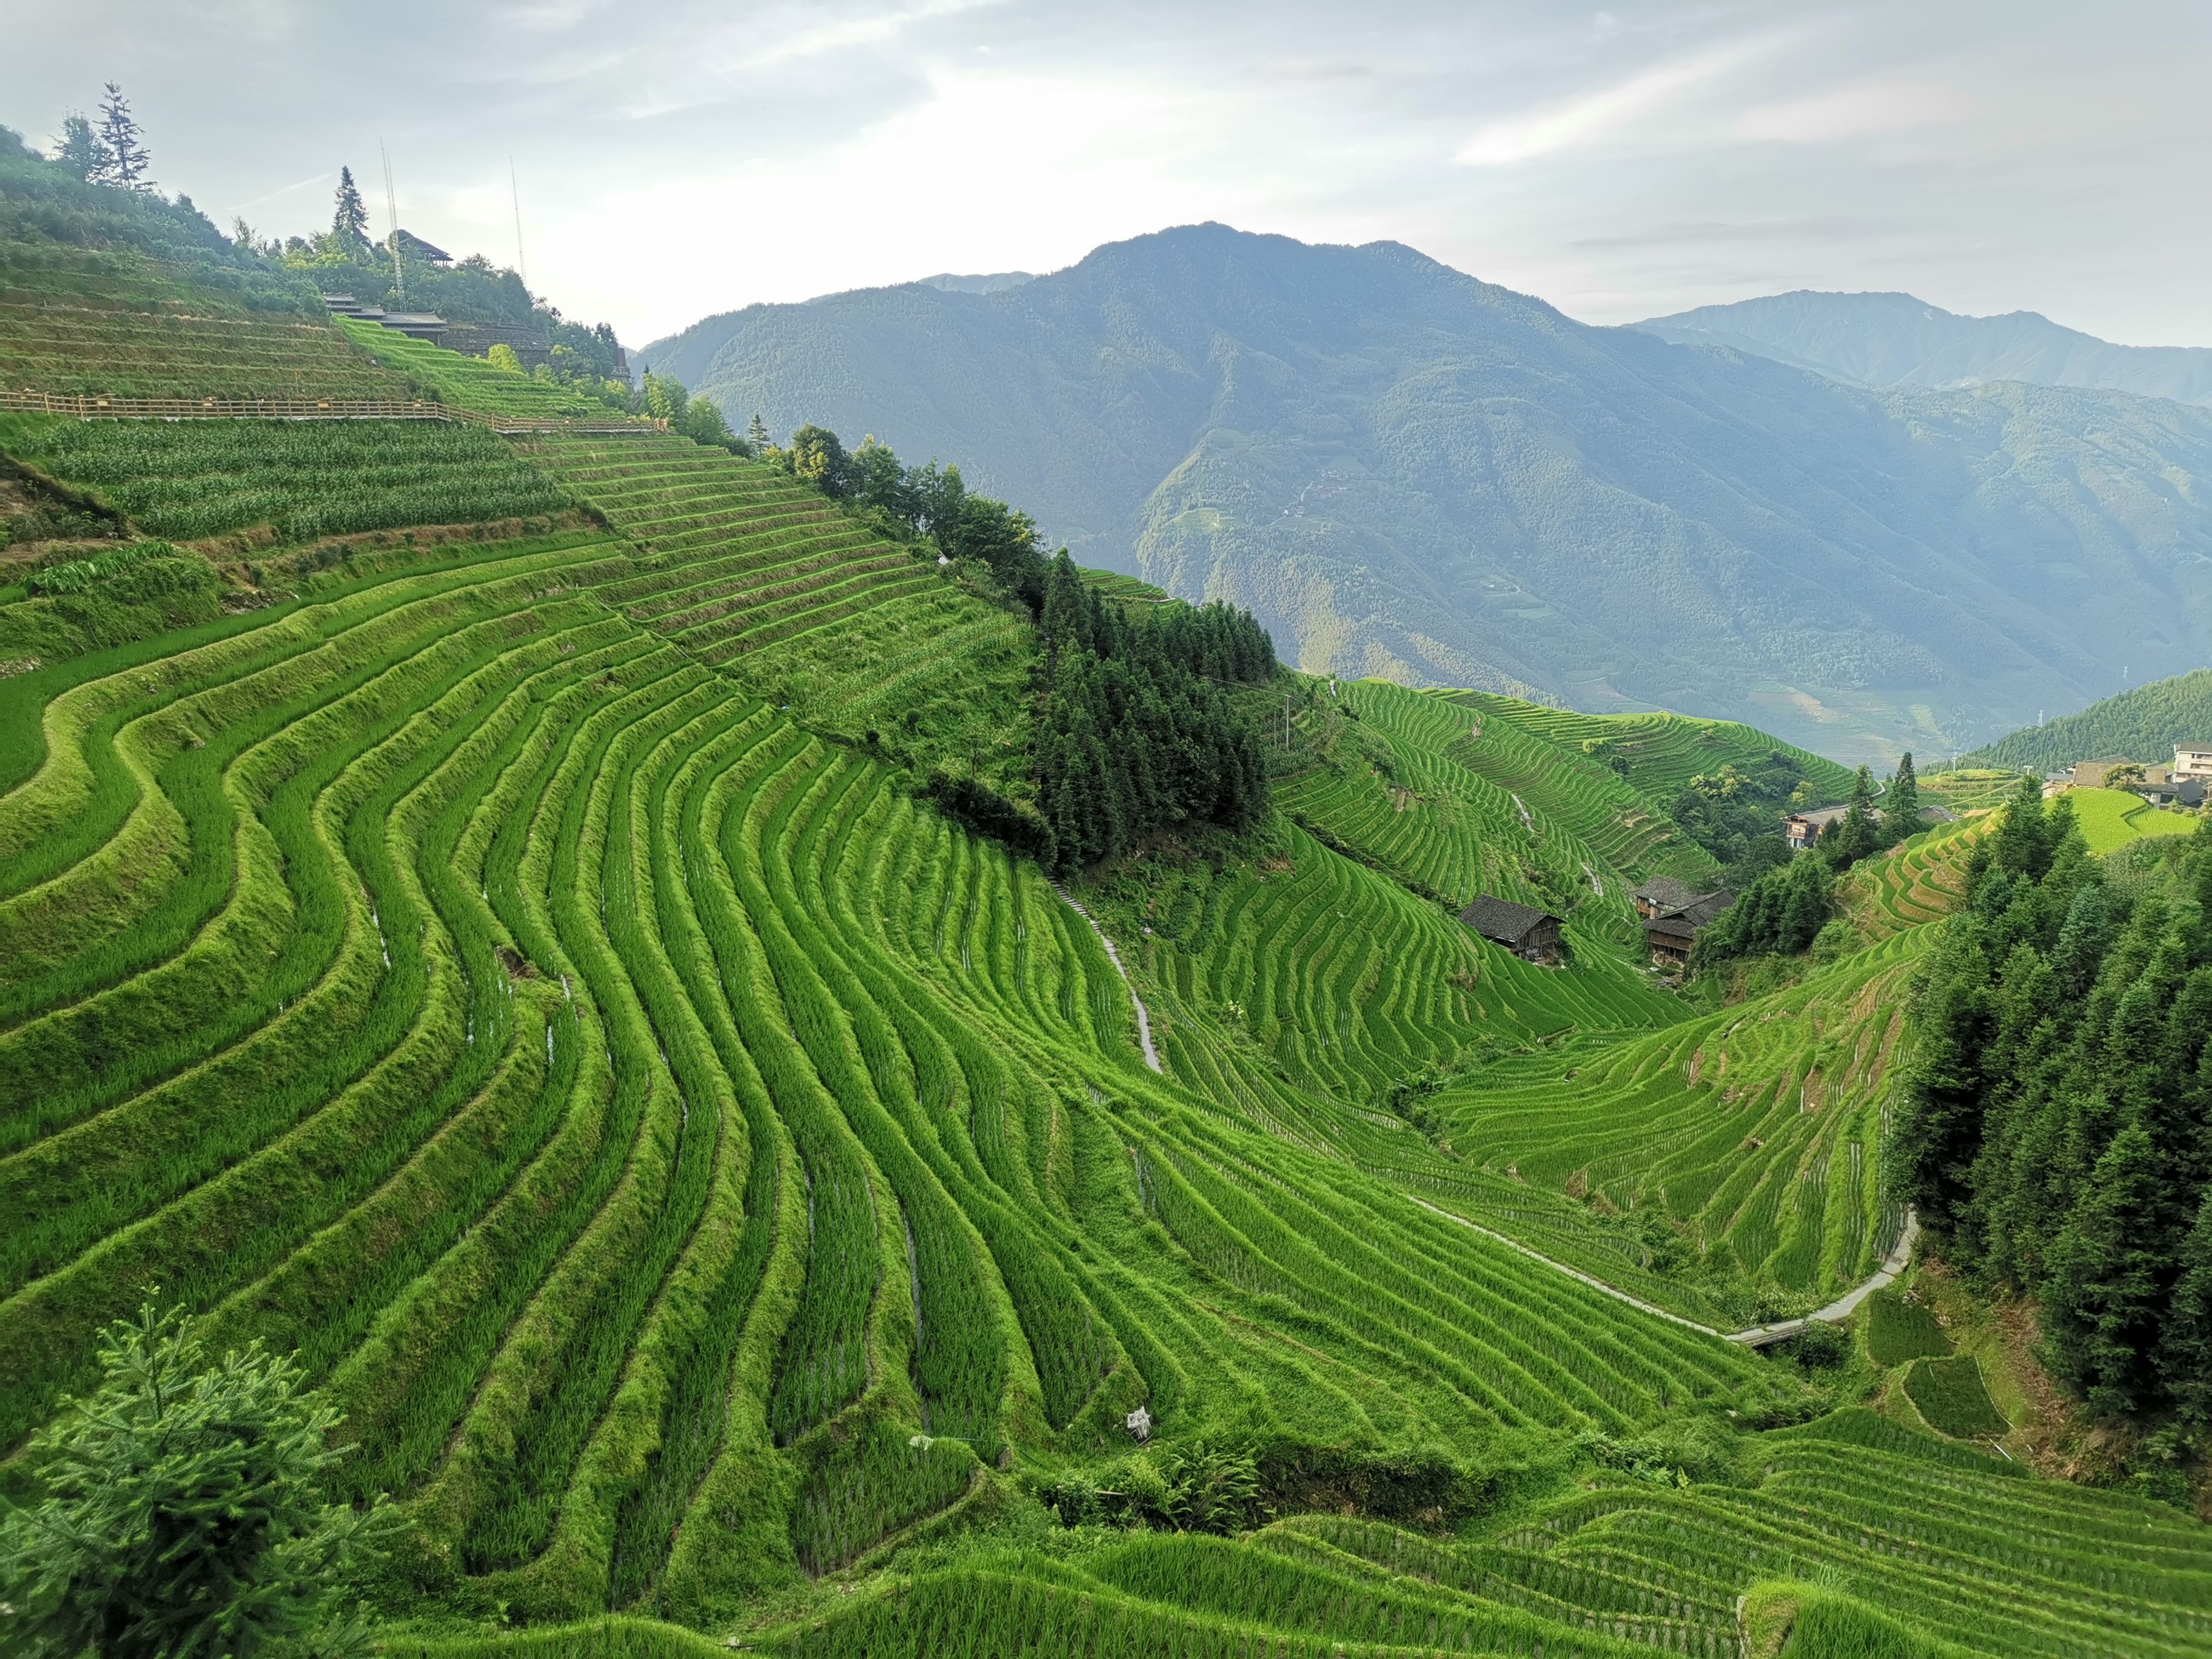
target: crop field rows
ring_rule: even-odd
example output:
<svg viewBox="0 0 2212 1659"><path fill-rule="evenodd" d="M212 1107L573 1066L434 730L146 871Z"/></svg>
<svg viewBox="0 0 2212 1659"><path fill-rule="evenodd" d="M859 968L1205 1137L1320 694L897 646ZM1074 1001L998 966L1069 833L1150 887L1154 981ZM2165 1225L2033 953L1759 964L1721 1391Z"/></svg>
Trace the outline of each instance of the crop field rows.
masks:
<svg viewBox="0 0 2212 1659"><path fill-rule="evenodd" d="M121 396L384 398L405 397L407 382L363 357L330 323L291 317L198 316L13 305L0 297L0 385L61 393L98 393Z"/></svg>
<svg viewBox="0 0 2212 1659"><path fill-rule="evenodd" d="M1094 1437L1133 1396L1170 1403L1230 1376L1272 1396L1310 1387L1304 1365L1247 1358L1224 1315L1249 1297L1294 1297L1364 1358L1330 1392L1361 1393L1370 1367L1451 1422L1632 1420L1686 1376L1738 1380L1751 1359L1686 1335L1646 1333L1569 1283L1498 1250L1495 1276L1468 1272L1465 1240L1370 1193L1304 1211L1247 1132L1141 1079L1117 984L1090 933L1039 878L889 791L884 768L807 736L585 592L635 566L621 544L569 537L367 581L173 659L100 675L96 659L46 672L43 763L0 800L0 927L8 935L2 1192L12 1214L0 1331L12 1439L82 1377L94 1326L149 1279L182 1297L217 1330L297 1349L364 1447L349 1480L405 1492L429 1546L426 1583L459 1573L545 1613L718 1594L730 1560L696 1507L711 1487L720 1516L781 1456L797 1488L771 1526L770 1559L824 1569L964 1490L1008 1434ZM1193 1266L1100 1275L1079 1248L1085 1212L1128 1235L1155 1212ZM1370 1289L1385 1271L1452 1382L1394 1355ZM1171 1360L1152 1335L1166 1303L1187 1330ZM893 1420L948 1437L919 1455ZM1582 1358L1594 1312L1614 1354Z"/></svg>
<svg viewBox="0 0 2212 1659"><path fill-rule="evenodd" d="M1437 1100L1455 1150L1494 1174L1626 1211L1652 1204L1687 1228L1694 1261L1809 1304L1863 1278L1893 1242L1899 1218L1879 1177L1883 1110L1904 1038L1899 995L1922 942L1904 933L1819 972L1799 985L1641 1039L1562 1048L1534 1057L1499 1060ZM1485 1193L1471 1188L1459 1206L1447 1186L1440 1200L1482 1220ZM1734 1324L1756 1323L1756 1308L1729 1307Z"/></svg>
<svg viewBox="0 0 2212 1659"><path fill-rule="evenodd" d="M188 422L81 421L52 416L0 416L0 439L12 456L52 477L88 492L148 534L182 543L203 542L248 530L279 544L298 544L323 536L408 527L471 524L566 513L574 505L568 493L500 439L472 427L410 421L268 422L229 420Z"/></svg>
<svg viewBox="0 0 2212 1659"><path fill-rule="evenodd" d="M1584 743L1596 743L1605 753L1620 755L1628 764L1628 782L1659 803L1668 803L1696 774L1717 772L1723 764L1755 763L1778 750L1797 761L1823 799L1843 799L1852 781L1850 769L1741 723L1670 714L1592 715L1557 709L1487 693L1466 691L1449 694L1452 701L1512 723L1564 750L1579 752Z"/></svg>
<svg viewBox="0 0 2212 1659"><path fill-rule="evenodd" d="M1033 647L1022 619L961 589L908 550L880 539L816 495L774 471L665 435L597 441L556 438L531 441L525 451L648 551L647 570L604 597L811 724L854 738L873 732L908 759L945 756L970 764L1003 745L1016 724L1007 714L1025 691Z"/></svg>
<svg viewBox="0 0 2212 1659"><path fill-rule="evenodd" d="M258 611L0 678L0 1455L88 1379L95 1331L155 1285L222 1347L258 1336L298 1359L344 1418L346 1495L393 1492L410 1527L392 1570L408 1605L483 1622L380 1634L394 1656L694 1654L744 1644L836 1659L872 1655L1738 1654L1735 1598L1760 1578L1820 1576L1978 1652L2150 1654L2208 1644L2212 1559L2193 1521L2117 1495L2054 1486L1859 1413L1741 1440L1733 1473L1691 1483L1607 1474L1455 1539L1318 1509L1245 1534L957 1533L962 1515L1005 1515L1033 1477L1123 1467L1125 1413L1146 1405L1165 1448L1251 1436L1389 1462L1416 1447L1508 1470L1577 1436L1635 1437L1680 1413L1771 1420L1797 1406L1790 1370L1562 1273L1556 1262L1723 1328L1746 1290L1802 1298L1855 1278L1898 1224L1874 1159L1885 1081L1902 1053L1895 1000L1964 836L1929 836L1868 871L1867 947L1790 989L1689 1021L1619 952L1627 870L1670 855L1609 771L1434 696L1354 686L1364 775L1292 780L1284 793L1350 858L1290 826L1240 861L1136 860L1083 889L1156 1018L1167 1074L1145 1067L1127 985L1091 927L1036 868L937 815L899 768L1008 766L1034 647L1024 622L775 473L667 435L502 443L489 442L473 509L487 517L542 484L614 527L377 556ZM1386 870L1449 896L1484 858L1534 894L1574 894L1577 965L1540 969L1492 947ZM372 343L422 385L545 414L545 389L390 337ZM282 434L113 479L155 515L160 477L313 471ZM1684 1274L1638 1218L1663 1200L1711 1271Z"/></svg>
<svg viewBox="0 0 2212 1659"><path fill-rule="evenodd" d="M1969 820L1935 826L1892 851L1855 867L1838 902L1869 944L1937 921L1956 910L1964 899L1966 863L1975 841L1986 827L1984 821Z"/></svg>
<svg viewBox="0 0 2212 1659"><path fill-rule="evenodd" d="M1687 837L1668 816L1668 797L1654 796L1595 760L1530 732L1510 718L1481 716L1457 694L1424 694L1467 722L1465 731L1444 750L1451 758L1516 795L1534 812L1574 830L1598 858L1635 881L1663 873L1696 884L1711 879L1715 868L1711 857Z"/></svg>
<svg viewBox="0 0 2212 1659"><path fill-rule="evenodd" d="M356 361L365 360L392 376L403 376L451 403L494 414L528 416L607 416L608 406L573 389L520 375L483 359L471 357L409 337L371 320L339 317L332 320L355 349Z"/></svg>
<svg viewBox="0 0 2212 1659"><path fill-rule="evenodd" d="M915 1471L903 1434L808 1435L896 1414L989 1453L1010 1418L1050 1433L1169 1378L1170 1364L1109 1296L1094 1310L1059 1232L1081 1198L1136 1186L1052 1083L1079 1060L1131 1066L1124 1012L1090 935L1039 881L885 792L883 768L828 749L569 590L622 558L613 547L568 543L364 586L159 673L87 680L56 708L112 735L111 781L52 764L6 799L11 923L29 935L66 912L102 949L19 975L8 1044L16 1148L0 1171L19 1215L0 1334L11 1400L31 1416L82 1372L91 1321L151 1273L228 1333L297 1346L365 1447L351 1479L408 1492L422 1523L476 1577L550 1611L714 1572L713 1560L665 1560L665 1535L716 1453L726 1481L787 1443L802 1467L788 1548L818 1569L966 1488L973 1462ZM1272 1184L1264 1212L1235 1172L1238 1132L1147 1121L1145 1139L1167 1226L1230 1278L1218 1295L1289 1294L1385 1342L1366 1296L1375 1217L1284 1230L1297 1194ZM1452 1285L1459 1243L1419 1218L1398 1226L1445 1278L1406 1295L1437 1344L1465 1347L1471 1310L1489 1310L1445 1399L1462 1415L1624 1421L1686 1373L1682 1353L1594 1395L1578 1319L1532 1330L1526 1309L1579 1294L1531 1264ZM763 1376L743 1420L720 1420L697 1367ZM117 867L167 849L173 886L117 894ZM27 830L65 814L84 855L60 870ZM248 1078L299 1079L228 1120L207 1109ZM970 1035L996 1026L1033 1064L1024 1080ZM1711 1344L1701 1368L1720 1378L1751 1363ZM240 1006L240 973L274 958L261 994ZM1177 1345L1186 1376L1224 1343ZM1626 1330L1607 1338L1631 1354L1656 1339Z"/></svg>
<svg viewBox="0 0 2212 1659"><path fill-rule="evenodd" d="M1590 767L1589 780L1549 778L1540 766L1502 761L1516 748L1540 751L1545 745L1505 726L1476 736L1474 720L1441 699L1373 681L1341 684L1336 703L1357 717L1358 742L1329 707L1306 717L1306 730L1328 746L1323 762L1286 781L1282 791L1285 806L1366 860L1456 908L1485 892L1558 912L1616 945L1636 936L1626 869L1643 874L1653 855L1674 867L1644 828L1655 821L1645 805L1609 773Z"/></svg>
<svg viewBox="0 0 2212 1659"><path fill-rule="evenodd" d="M1145 1534L1056 1558L1005 1548L957 1570L926 1571L848 1602L824 1623L763 1644L790 1654L1007 1656L1032 1652L1139 1655L1472 1654L1610 1656L1657 1652L1729 1659L1743 1651L1735 1614L1739 1587L1762 1578L1826 1582L1877 1603L1957 1650L2014 1655L2150 1656L2200 1650L2212 1633L2212 1580L2193 1520L2125 1497L2052 1487L1967 1450L1932 1456L1916 1437L1863 1411L1771 1436L1764 1468L1742 1484L1688 1489L1615 1480L1538 1507L1486 1540L1444 1540L1382 1522L1320 1515L1285 1519L1241 1540ZM422 1655L470 1651L426 1644Z"/></svg>
<svg viewBox="0 0 2212 1659"><path fill-rule="evenodd" d="M1611 1029L1665 1016L1665 1003L1620 970L1560 975L1524 963L1488 944L1441 909L1292 830L1284 868L1230 864L1212 872L1140 869L1119 875L1110 906L1157 995L1169 1054L1177 1054L1182 1017L1222 1028L1270 1060L1280 1076L1295 1085L1361 1105L1431 1061L1450 1061L1486 1034Z"/></svg>

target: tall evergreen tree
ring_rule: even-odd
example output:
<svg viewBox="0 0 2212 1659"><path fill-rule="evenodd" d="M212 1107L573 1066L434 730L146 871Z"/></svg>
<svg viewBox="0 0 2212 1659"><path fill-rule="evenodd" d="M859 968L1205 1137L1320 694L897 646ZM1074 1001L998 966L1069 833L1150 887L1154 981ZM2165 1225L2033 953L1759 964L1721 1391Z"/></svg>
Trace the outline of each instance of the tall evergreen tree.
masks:
<svg viewBox="0 0 2212 1659"><path fill-rule="evenodd" d="M2176 1263L2179 1273L2172 1292L2170 1310L2154 1358L2162 1386L2188 1420L2199 1428L2212 1426L2212 1187L2208 1188Z"/></svg>
<svg viewBox="0 0 2212 1659"><path fill-rule="evenodd" d="M1893 841L1900 840L1918 831L1920 806L1916 773L1911 751L1905 751L1893 776L1884 799L1884 823Z"/></svg>
<svg viewBox="0 0 2212 1659"><path fill-rule="evenodd" d="M368 232L368 217L362 198L349 167L342 166L341 177L336 193L331 233L332 240L346 252L357 257L367 256L371 246Z"/></svg>
<svg viewBox="0 0 2212 1659"><path fill-rule="evenodd" d="M132 191L150 190L153 182L148 173L151 157L140 142L143 132L117 82L106 82L98 135L106 157L96 180Z"/></svg>
<svg viewBox="0 0 2212 1659"><path fill-rule="evenodd" d="M2120 1415L2147 1403L2152 1391L2151 1355L2160 1326L2166 1269L2150 1226L2165 1181L2151 1138L2139 1123L2125 1126L2098 1161L2089 1189L2052 1248L2044 1292L2046 1341L2094 1410Z"/></svg>
<svg viewBox="0 0 2212 1659"><path fill-rule="evenodd" d="M757 454L771 447L772 440L763 414L757 410L749 423L746 434L747 441Z"/></svg>
<svg viewBox="0 0 2212 1659"><path fill-rule="evenodd" d="M1875 816L1874 779L1869 768L1863 763L1856 770L1844 817L1822 837L1820 850L1832 868L1839 872L1880 848L1880 830Z"/></svg>

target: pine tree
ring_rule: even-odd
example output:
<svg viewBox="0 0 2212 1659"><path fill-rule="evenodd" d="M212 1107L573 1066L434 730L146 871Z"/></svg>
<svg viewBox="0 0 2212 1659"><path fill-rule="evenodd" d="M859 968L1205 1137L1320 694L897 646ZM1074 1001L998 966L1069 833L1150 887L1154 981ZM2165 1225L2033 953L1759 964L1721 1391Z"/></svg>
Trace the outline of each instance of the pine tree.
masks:
<svg viewBox="0 0 2212 1659"><path fill-rule="evenodd" d="M762 413L757 411L748 425L746 439L757 454L763 453L771 447L771 437Z"/></svg>
<svg viewBox="0 0 2212 1659"><path fill-rule="evenodd" d="M366 255L369 249L368 218L362 198L349 167L342 166L340 180L336 194L331 239L347 252L357 257Z"/></svg>
<svg viewBox="0 0 2212 1659"><path fill-rule="evenodd" d="M1996 868L2015 875L2039 876L2048 864L2048 850L2041 786L2033 775L2023 775L2004 811L2004 817L1995 841L1991 860Z"/></svg>
<svg viewBox="0 0 2212 1659"><path fill-rule="evenodd" d="M104 167L94 180L135 191L150 190L153 182L146 174L151 158L141 144L142 131L117 83L106 82L101 107L99 136L105 155Z"/></svg>
<svg viewBox="0 0 2212 1659"><path fill-rule="evenodd" d="M2155 1357L2161 1386L2189 1420L2199 1425L2212 1425L2212 1188L2208 1188L2179 1258L2179 1277L2172 1291L2168 1314Z"/></svg>
<svg viewBox="0 0 2212 1659"><path fill-rule="evenodd" d="M68 1659L94 1650L105 1659L149 1659L173 1655L367 1654L368 1632L349 1605L348 1578L376 1558L395 1524L382 1503L364 1513L321 1498L321 1473L341 1455L325 1443L338 1414L313 1401L296 1365L254 1345L210 1367L183 1328L181 1308L158 1317L151 1303L106 1332L100 1356L104 1376L95 1393L33 1440L31 1468L45 1489L42 1502L12 1511L0 1525L0 1599L7 1602L12 1653Z"/></svg>
<svg viewBox="0 0 2212 1659"><path fill-rule="evenodd" d="M1880 835L1875 816L1874 784L1870 769L1863 763L1856 774L1844 817L1823 836L1820 849L1832 869L1840 872L1879 848Z"/></svg>
<svg viewBox="0 0 2212 1659"><path fill-rule="evenodd" d="M70 175L86 183L101 182L110 169L110 155L89 120L81 112L70 112L64 118L63 133L52 152L52 159Z"/></svg>
<svg viewBox="0 0 2212 1659"><path fill-rule="evenodd" d="M2161 1255L2147 1239L2149 1220L2160 1205L2165 1178L2152 1139L2141 1124L2130 1123L2122 1129L2097 1164L2089 1189L2051 1247L2048 1272L2041 1289L2048 1344L2062 1369L2095 1412L2118 1414L2140 1407L2154 1390L2150 1364L2161 1310Z"/></svg>
<svg viewBox="0 0 2212 1659"><path fill-rule="evenodd" d="M1920 808L1916 773L1911 751L1904 752L1890 782L1885 800L1884 820L1893 840L1900 840L1920 830Z"/></svg>

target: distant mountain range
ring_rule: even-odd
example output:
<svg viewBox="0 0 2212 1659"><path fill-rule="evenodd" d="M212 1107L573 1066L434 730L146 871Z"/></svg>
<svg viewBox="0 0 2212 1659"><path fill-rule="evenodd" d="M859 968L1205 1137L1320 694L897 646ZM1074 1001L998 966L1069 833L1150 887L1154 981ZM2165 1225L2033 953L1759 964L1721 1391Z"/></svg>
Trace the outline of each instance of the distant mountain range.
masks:
<svg viewBox="0 0 2212 1659"><path fill-rule="evenodd" d="M1802 290L1652 319L1637 326L1671 343L1726 346L1868 386L1952 389L2003 381L2110 390L2212 405L2212 349L2135 347L2114 344L2056 324L2033 311L1978 318L1950 313L1901 293L1842 294Z"/></svg>
<svg viewBox="0 0 2212 1659"><path fill-rule="evenodd" d="M2100 389L2001 383L1950 390L1867 390L1736 349L1684 349L1641 329L1583 326L1538 300L1474 279L1396 243L1321 247L1203 224L1105 246L1068 269L988 295L911 284L726 313L641 354L717 400L740 428L757 410L780 433L807 420L961 465L971 483L1024 505L1085 562L1133 572L1186 597L1221 596L1253 607L1298 665L1318 672L1486 687L1600 711L1652 705L1747 720L1845 760L1969 746L2146 677L2194 667L2212 652L2212 411Z"/></svg>

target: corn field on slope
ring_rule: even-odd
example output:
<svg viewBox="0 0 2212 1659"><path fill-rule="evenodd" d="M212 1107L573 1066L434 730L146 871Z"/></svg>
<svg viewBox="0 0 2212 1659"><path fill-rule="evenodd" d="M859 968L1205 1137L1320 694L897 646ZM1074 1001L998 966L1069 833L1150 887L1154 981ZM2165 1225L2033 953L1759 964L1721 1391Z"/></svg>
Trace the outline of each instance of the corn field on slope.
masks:
<svg viewBox="0 0 2212 1659"><path fill-rule="evenodd" d="M1797 1004L1757 1035L1681 1019L1614 945L1621 871L1586 818L1504 817L1487 774L1443 769L1464 735L1448 705L1371 694L1399 763L1453 805L1420 838L1368 837L1364 785L1297 807L1356 858L1291 825L1207 877L1162 864L1090 892L1162 1024L1166 1073L1140 1059L1129 989L1091 928L1039 872L921 803L914 775L1019 715L1030 647L1020 620L762 468L645 435L530 441L508 451L608 527L455 544L325 572L257 610L0 678L0 1437L10 1451L91 1374L94 1334L155 1284L216 1340L291 1349L345 1418L348 1493L393 1492L412 1525L385 1592L394 1608L480 1621L483 1636L392 1637L388 1651L692 1652L695 1631L809 1653L1733 1652L1733 1598L1754 1578L1838 1568L1859 1594L1989 1652L2165 1651L2202 1641L2209 1555L2194 1523L2118 1498L2007 1478L1930 1442L1838 1420L1743 1439L1726 1478L1594 1484L1451 1540L1362 1519L1294 1517L1239 1539L993 1531L1032 1480L1116 1466L1140 1404L1168 1446L1247 1440L1383 1483L1443 1459L1489 1493L1678 1419L1779 1421L1806 1408L1792 1374L1747 1349L1633 1307L1453 1218L1462 1212L1611 1283L1702 1306L1619 1219L1470 1150L1493 1097L1554 1119L1525 1160L1576 1157L1626 1204L1641 1173L1605 1165L1604 1093L1541 1100L1540 1067L1610 1066L1693 1182L1775 1188L1868 1109L1844 1103L1768 1160L1699 1159L1686 1043L1735 1044L1730 1072L1800 1079L1808 1041L1854 1102L1881 1048L1879 978L1911 954L1893 939L1839 964L1864 1015ZM1549 974L1486 945L1391 871L1446 892L1493 841L1548 879L1591 866L1576 969ZM1395 1083L1496 1069L1498 1090L1449 1090L1446 1147L1386 1106ZM1843 1273L1839 1231L1799 1225L1758 1267L1819 1237L1808 1273Z"/></svg>

